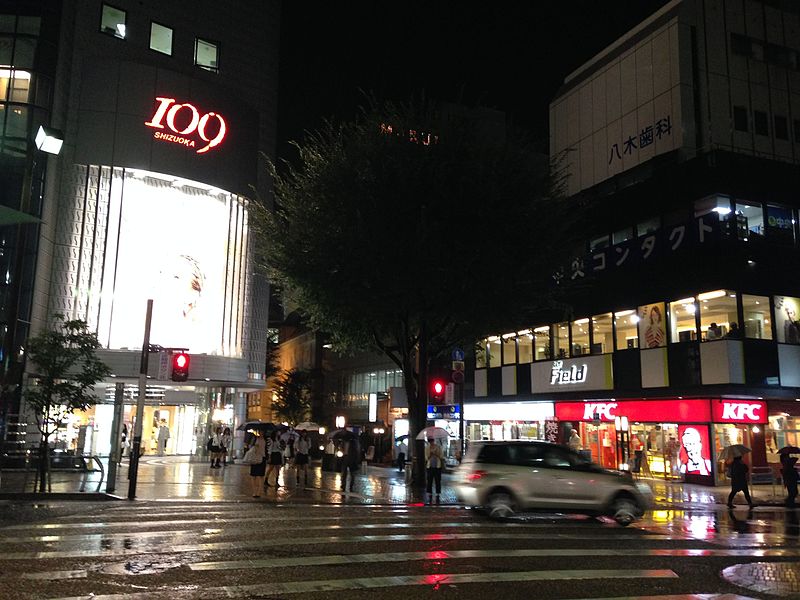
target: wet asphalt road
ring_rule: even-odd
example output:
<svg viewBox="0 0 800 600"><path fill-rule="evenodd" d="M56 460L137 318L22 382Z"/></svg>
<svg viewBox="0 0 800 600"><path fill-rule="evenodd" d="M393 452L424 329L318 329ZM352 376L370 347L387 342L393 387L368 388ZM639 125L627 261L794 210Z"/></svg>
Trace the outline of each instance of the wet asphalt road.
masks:
<svg viewBox="0 0 800 600"><path fill-rule="evenodd" d="M345 500L343 504L274 504L251 502L142 501L3 503L0 507L0 598L179 598L374 598L400 595L410 598L590 598L639 597L696 594L731 594L756 598L772 597L729 584L719 576L724 567L747 562L794 561L800 559L797 512L773 506L730 512L715 508L655 510L629 529L594 519L553 515L529 515L511 522L495 523L476 511L452 506L365 506Z"/></svg>

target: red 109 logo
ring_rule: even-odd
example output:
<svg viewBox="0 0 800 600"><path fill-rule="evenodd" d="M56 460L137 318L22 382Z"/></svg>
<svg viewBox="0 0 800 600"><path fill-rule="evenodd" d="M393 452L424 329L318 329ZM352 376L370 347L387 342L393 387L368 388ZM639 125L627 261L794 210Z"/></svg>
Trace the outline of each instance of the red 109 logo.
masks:
<svg viewBox="0 0 800 600"><path fill-rule="evenodd" d="M219 145L223 140L227 132L227 126L223 117L217 113L211 112L201 115L197 108L189 103L176 103L175 98L157 97L158 105L152 118L145 125L159 130L168 129L174 133L159 131L154 131L154 138L179 144L192 148L197 147L198 141L194 138L199 137L203 146L195 152L202 154Z"/></svg>

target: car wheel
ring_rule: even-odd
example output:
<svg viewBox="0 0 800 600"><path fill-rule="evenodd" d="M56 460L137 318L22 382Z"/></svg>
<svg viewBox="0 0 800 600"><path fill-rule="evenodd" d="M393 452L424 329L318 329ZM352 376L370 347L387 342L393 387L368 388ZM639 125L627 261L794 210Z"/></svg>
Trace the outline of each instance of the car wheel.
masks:
<svg viewBox="0 0 800 600"><path fill-rule="evenodd" d="M626 497L620 497L615 499L611 507L611 515L616 522L621 526L626 527L634 522L639 511L638 506L634 500Z"/></svg>
<svg viewBox="0 0 800 600"><path fill-rule="evenodd" d="M510 517L514 515L517 509L513 497L508 492L502 491L497 491L490 494L487 500L487 505L489 516L495 519L501 519Z"/></svg>

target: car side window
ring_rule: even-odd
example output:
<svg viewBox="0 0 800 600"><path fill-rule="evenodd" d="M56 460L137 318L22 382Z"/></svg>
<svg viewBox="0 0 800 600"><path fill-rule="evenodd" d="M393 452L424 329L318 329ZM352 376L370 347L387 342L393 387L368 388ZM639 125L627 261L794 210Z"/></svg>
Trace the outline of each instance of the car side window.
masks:
<svg viewBox="0 0 800 600"><path fill-rule="evenodd" d="M517 444L509 446L510 456L510 462L515 465L529 467L541 466L544 458L542 448L534 444L529 444Z"/></svg>
<svg viewBox="0 0 800 600"><path fill-rule="evenodd" d="M555 468L568 469L573 467L573 460L569 453L557 447L553 447L545 449L542 466L549 468Z"/></svg>
<svg viewBox="0 0 800 600"><path fill-rule="evenodd" d="M501 445L485 445L482 449L476 461L481 463L500 464L506 464L509 462L509 458L507 450L507 446Z"/></svg>

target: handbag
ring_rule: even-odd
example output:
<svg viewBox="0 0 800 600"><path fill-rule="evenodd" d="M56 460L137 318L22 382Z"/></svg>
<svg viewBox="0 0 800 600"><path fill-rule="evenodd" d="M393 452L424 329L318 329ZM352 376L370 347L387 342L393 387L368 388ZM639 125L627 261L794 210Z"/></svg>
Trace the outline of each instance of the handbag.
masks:
<svg viewBox="0 0 800 600"><path fill-rule="evenodd" d="M249 448L245 453L243 457L240 462L245 465L253 465L260 464L262 461L258 457L258 453L255 445Z"/></svg>

